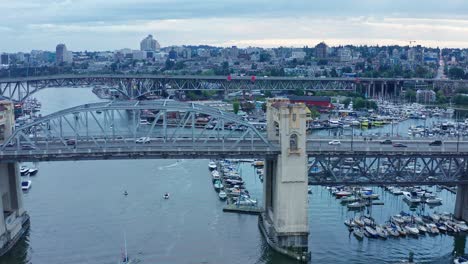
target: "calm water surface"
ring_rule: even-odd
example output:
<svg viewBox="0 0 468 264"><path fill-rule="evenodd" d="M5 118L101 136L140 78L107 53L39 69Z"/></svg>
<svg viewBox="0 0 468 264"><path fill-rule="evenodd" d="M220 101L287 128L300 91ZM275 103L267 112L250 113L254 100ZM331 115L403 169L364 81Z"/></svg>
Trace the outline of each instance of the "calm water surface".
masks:
<svg viewBox="0 0 468 264"><path fill-rule="evenodd" d="M24 204L31 217L31 228L28 234L14 249L11 253L0 259L0 264L7 263L117 263L123 247L125 232L129 255L145 263L296 263L271 251L264 242L258 229L256 216L222 213L223 202L219 201L211 183L206 160L124 160L113 161L47 162L38 163L39 173L31 178L33 182L31 190L24 194ZM364 240L360 242L351 236L343 224L344 220L357 214L347 210L323 187L313 186L313 194L309 194L310 247L313 263L394 263L408 257L409 251L414 251L417 263L450 263L453 250L464 251L466 242L464 237L443 236L378 240ZM46 89L35 95L43 104L43 114L85 103L100 101L88 89ZM381 195L384 206L375 206L368 212L378 221L382 223L391 215L404 211L410 211L408 205L399 198L376 186L375 191ZM239 167L252 196L262 200L262 185L250 164L243 164ZM444 205L434 208L439 211L453 212L454 195L444 190L438 194L444 201ZM428 208L417 208L413 213L427 213L435 209ZM166 191L172 195L169 200L161 199ZM129 196L123 196L124 189L128 191Z"/></svg>

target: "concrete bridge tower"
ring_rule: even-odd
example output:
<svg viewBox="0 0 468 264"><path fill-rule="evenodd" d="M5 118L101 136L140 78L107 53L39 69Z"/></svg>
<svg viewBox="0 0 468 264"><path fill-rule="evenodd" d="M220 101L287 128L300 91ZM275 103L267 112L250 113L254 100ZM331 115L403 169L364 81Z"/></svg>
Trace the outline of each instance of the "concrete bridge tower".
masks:
<svg viewBox="0 0 468 264"><path fill-rule="evenodd" d="M267 103L267 135L269 140L280 142L281 154L274 158L267 158L265 164L264 191L264 203L265 212L259 217L259 225L269 245L274 249L282 253L301 260L309 260L308 241L309 229L307 212L308 207L307 184L308 184L306 142L306 106L302 104L291 104L288 99L270 99Z"/></svg>
<svg viewBox="0 0 468 264"><path fill-rule="evenodd" d="M29 226L29 217L23 207L23 196L21 188L21 182L18 163L4 163L0 162L0 195L1 199L0 206L0 256L7 252L19 239L22 236ZM12 103L8 101L0 101L0 144L11 135L14 127L14 108Z"/></svg>
<svg viewBox="0 0 468 264"><path fill-rule="evenodd" d="M468 221L468 185L466 184L459 184L457 187L456 198L454 214L455 218L465 220L463 221ZM467 180L468 178L468 164L465 164L463 169L463 173L462 180Z"/></svg>

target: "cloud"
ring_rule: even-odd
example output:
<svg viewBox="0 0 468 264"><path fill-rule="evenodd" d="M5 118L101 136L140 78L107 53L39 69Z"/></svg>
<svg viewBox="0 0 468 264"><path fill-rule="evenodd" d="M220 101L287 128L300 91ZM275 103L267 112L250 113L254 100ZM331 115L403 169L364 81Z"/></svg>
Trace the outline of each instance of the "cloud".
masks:
<svg viewBox="0 0 468 264"><path fill-rule="evenodd" d="M0 18L0 31L12 30L15 34L4 34L3 49L12 51L16 49L29 50L35 48L53 50L57 42L65 42L72 49L116 49L126 47L137 47L140 39L150 33L156 36L163 46L175 44L200 44L223 45L294 46L313 45L318 41L324 40L332 44L407 44L407 40L416 40L421 44L436 46L445 46L468 47L468 2L463 0L452 0L443 4L438 0L329 0L325 1L317 0L184 0L30 0L16 1L0 0L0 9L8 10Z"/></svg>

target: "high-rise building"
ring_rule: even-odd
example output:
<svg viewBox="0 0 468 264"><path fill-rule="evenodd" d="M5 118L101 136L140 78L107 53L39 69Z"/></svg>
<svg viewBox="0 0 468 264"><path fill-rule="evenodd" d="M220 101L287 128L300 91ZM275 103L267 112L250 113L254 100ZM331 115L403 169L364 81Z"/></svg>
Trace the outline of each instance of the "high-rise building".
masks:
<svg viewBox="0 0 468 264"><path fill-rule="evenodd" d="M56 47L56 63L58 64L66 62L68 56L68 52L65 44L58 44Z"/></svg>
<svg viewBox="0 0 468 264"><path fill-rule="evenodd" d="M0 57L0 65L9 65L9 55L5 53L3 54L1 54Z"/></svg>
<svg viewBox="0 0 468 264"><path fill-rule="evenodd" d="M315 46L315 57L320 59L328 57L327 56L327 46L323 41Z"/></svg>
<svg viewBox="0 0 468 264"><path fill-rule="evenodd" d="M157 40L153 39L153 37L152 35L148 35L147 37L143 39L140 43L140 50L143 51L155 51L160 49L160 45Z"/></svg>

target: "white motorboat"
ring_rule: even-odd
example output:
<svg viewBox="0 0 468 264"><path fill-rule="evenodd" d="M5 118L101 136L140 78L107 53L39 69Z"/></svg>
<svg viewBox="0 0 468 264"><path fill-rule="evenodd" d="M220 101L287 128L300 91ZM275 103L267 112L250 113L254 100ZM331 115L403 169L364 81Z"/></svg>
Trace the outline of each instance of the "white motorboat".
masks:
<svg viewBox="0 0 468 264"><path fill-rule="evenodd" d="M417 193L413 192L403 192L403 199L410 203L420 203L421 201L421 200L417 195Z"/></svg>
<svg viewBox="0 0 468 264"><path fill-rule="evenodd" d="M344 224L349 227L353 227L357 224L352 220L354 219L347 219L349 220L345 220L344 223Z"/></svg>
<svg viewBox="0 0 468 264"><path fill-rule="evenodd" d="M219 199L224 200L228 199L227 198L227 195L225 191L221 190L218 195Z"/></svg>
<svg viewBox="0 0 468 264"><path fill-rule="evenodd" d="M336 195L334 196L339 197L343 197L351 195L352 193L348 191L340 191L334 194Z"/></svg>
<svg viewBox="0 0 468 264"><path fill-rule="evenodd" d="M376 231L371 227L369 226L365 226L364 228L368 236L373 237L371 238L375 238L379 236L378 235Z"/></svg>
<svg viewBox="0 0 468 264"><path fill-rule="evenodd" d="M218 171L217 170L213 170L211 174L212 174L213 181L220 180L220 175Z"/></svg>
<svg viewBox="0 0 468 264"><path fill-rule="evenodd" d="M386 239L388 236L388 234L385 229L377 225L375 228L376 233L377 231L378 236L384 239Z"/></svg>
<svg viewBox="0 0 468 264"><path fill-rule="evenodd" d="M424 225L420 224L418 225L416 225L420 233L426 233L427 231L426 227Z"/></svg>
<svg viewBox="0 0 468 264"><path fill-rule="evenodd" d="M21 166L20 169L20 175L23 176L29 175L29 168L26 166Z"/></svg>
<svg viewBox="0 0 468 264"><path fill-rule="evenodd" d="M438 222L440 220L440 216L436 213L434 213L430 215L430 217L434 222Z"/></svg>
<svg viewBox="0 0 468 264"><path fill-rule="evenodd" d="M38 169L36 168L30 168L29 171L29 175L32 176L36 175L38 171Z"/></svg>
<svg viewBox="0 0 468 264"><path fill-rule="evenodd" d="M359 226L363 227L365 225L363 221L358 217L356 216L353 221L355 221L353 222Z"/></svg>
<svg viewBox="0 0 468 264"><path fill-rule="evenodd" d="M214 161L210 161L208 165L208 168L211 170L215 170L217 167L216 163Z"/></svg>
<svg viewBox="0 0 468 264"><path fill-rule="evenodd" d="M438 204L436 205L442 204L442 199L437 197L430 197L432 198L427 198L425 201L426 203L431 205L435 205Z"/></svg>
<svg viewBox="0 0 468 264"><path fill-rule="evenodd" d="M419 235L419 231L418 228L412 225L405 225L404 227L405 231L409 234L415 235Z"/></svg>
<svg viewBox="0 0 468 264"><path fill-rule="evenodd" d="M388 234L389 234L394 237L398 237L399 235L399 233L397 229L389 225L388 224L385 228Z"/></svg>
<svg viewBox="0 0 468 264"><path fill-rule="evenodd" d="M351 209L352 208L362 208L366 206L366 204L365 203L357 202L352 202L354 203L347 204L347 207Z"/></svg>
<svg viewBox="0 0 468 264"><path fill-rule="evenodd" d="M312 194L312 186L308 186L308 194Z"/></svg>
<svg viewBox="0 0 468 264"><path fill-rule="evenodd" d="M360 240L362 240L364 238L364 234L360 228L355 227L354 229L353 227L353 233L356 238Z"/></svg>
<svg viewBox="0 0 468 264"><path fill-rule="evenodd" d="M30 189L31 187L32 181L30 180L23 180L21 183L21 189L24 191L26 191Z"/></svg>
<svg viewBox="0 0 468 264"><path fill-rule="evenodd" d="M404 223L405 222L401 215L396 215L391 217L391 222L395 224L396 225L400 225Z"/></svg>
<svg viewBox="0 0 468 264"><path fill-rule="evenodd" d="M164 199L169 199L170 195L169 197L169 193L165 193L163 196Z"/></svg>
<svg viewBox="0 0 468 264"><path fill-rule="evenodd" d="M468 231L468 225L463 221L454 221L457 228L458 226L459 230L464 232Z"/></svg>
<svg viewBox="0 0 468 264"><path fill-rule="evenodd" d="M404 192L400 189L396 187L394 187L390 192L395 195L402 195L403 193Z"/></svg>
<svg viewBox="0 0 468 264"><path fill-rule="evenodd" d="M435 234L439 234L439 230L435 224L431 223L430 224L426 224L426 227L429 233Z"/></svg>

